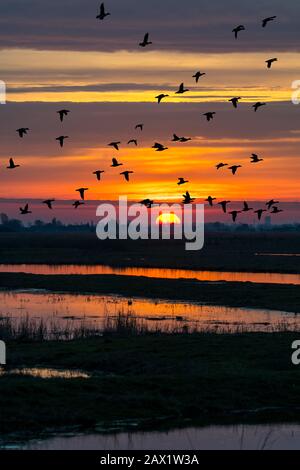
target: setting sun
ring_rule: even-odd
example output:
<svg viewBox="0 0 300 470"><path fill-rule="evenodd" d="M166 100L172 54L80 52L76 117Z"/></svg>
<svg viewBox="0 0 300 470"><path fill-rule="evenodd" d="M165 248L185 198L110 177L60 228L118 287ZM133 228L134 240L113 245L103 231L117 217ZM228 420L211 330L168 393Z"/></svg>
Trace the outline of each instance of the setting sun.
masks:
<svg viewBox="0 0 300 470"><path fill-rule="evenodd" d="M156 223L157 225L162 224L180 224L181 222L180 218L175 214L173 213L163 213L156 219Z"/></svg>

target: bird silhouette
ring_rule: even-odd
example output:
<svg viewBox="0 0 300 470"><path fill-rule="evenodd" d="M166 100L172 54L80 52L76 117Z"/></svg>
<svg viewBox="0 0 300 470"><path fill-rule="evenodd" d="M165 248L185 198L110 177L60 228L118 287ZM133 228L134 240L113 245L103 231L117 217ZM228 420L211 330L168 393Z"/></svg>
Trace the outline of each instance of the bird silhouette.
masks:
<svg viewBox="0 0 300 470"><path fill-rule="evenodd" d="M231 31L235 34L235 38L237 39L238 37L238 33L242 31L246 31L244 30L246 29L244 25L240 25L238 26Z"/></svg>
<svg viewBox="0 0 300 470"><path fill-rule="evenodd" d="M60 117L60 121L63 122L65 116L66 117L70 112L71 111L64 109L60 110L56 112L58 113Z"/></svg>
<svg viewBox="0 0 300 470"><path fill-rule="evenodd" d="M223 201L217 204L220 205L222 208L224 213L227 213L227 207L229 203L230 205L231 201Z"/></svg>
<svg viewBox="0 0 300 470"><path fill-rule="evenodd" d="M170 95L165 94L161 94L157 96L156 97L157 101L158 99L158 104L161 103L162 99L163 99L169 96Z"/></svg>
<svg viewBox="0 0 300 470"><path fill-rule="evenodd" d="M178 181L177 185L180 185L178 186L183 185L189 183L189 181L185 180L186 179L180 177L179 179L178 177Z"/></svg>
<svg viewBox="0 0 300 470"><path fill-rule="evenodd" d="M276 16L273 16L266 18L262 20L262 27L265 28L269 22L275 21L274 20L278 17Z"/></svg>
<svg viewBox="0 0 300 470"><path fill-rule="evenodd" d="M277 58L274 58L266 60L267 68L270 69L271 69L273 63L278 61L278 60Z"/></svg>
<svg viewBox="0 0 300 470"><path fill-rule="evenodd" d="M277 207L273 207L271 214L278 214L283 212L283 210L281 210Z"/></svg>
<svg viewBox="0 0 300 470"><path fill-rule="evenodd" d="M208 202L211 207L213 207L213 202L217 199L210 196L204 201Z"/></svg>
<svg viewBox="0 0 300 470"><path fill-rule="evenodd" d="M240 215L241 211L237 211L235 210L228 213L232 216L233 223L234 222L236 222L238 215L239 213Z"/></svg>
<svg viewBox="0 0 300 470"><path fill-rule="evenodd" d="M139 46L145 48L147 46L152 44L153 43L149 41L149 33L146 33L144 37L143 42L141 42L140 41Z"/></svg>
<svg viewBox="0 0 300 470"><path fill-rule="evenodd" d="M258 217L259 222L262 218L263 213L267 211L264 209L260 209L253 212L256 213Z"/></svg>
<svg viewBox="0 0 300 470"><path fill-rule="evenodd" d="M28 128L20 128L16 130L16 133L17 131L21 139L22 137L23 139L24 135L28 135L27 134L30 129Z"/></svg>
<svg viewBox="0 0 300 470"><path fill-rule="evenodd" d="M191 140L191 138L181 137L180 137L175 134L173 134L173 138L172 141L175 142L179 142L183 143L187 142Z"/></svg>
<svg viewBox="0 0 300 470"><path fill-rule="evenodd" d="M243 212L248 212L253 211L253 207L249 207L249 204L246 202L244 202L244 207L242 211Z"/></svg>
<svg viewBox="0 0 300 470"><path fill-rule="evenodd" d="M112 163L111 167L115 168L116 167L123 166L123 164L118 162L116 158L114 158L112 159Z"/></svg>
<svg viewBox="0 0 300 470"><path fill-rule="evenodd" d="M51 199L43 201L43 204L47 205L50 210L54 209L53 208L52 204L55 202L55 199Z"/></svg>
<svg viewBox="0 0 300 470"><path fill-rule="evenodd" d="M75 191L79 192L80 196L82 200L85 200L85 192L89 190L89 188L80 188Z"/></svg>
<svg viewBox="0 0 300 470"><path fill-rule="evenodd" d="M142 201L141 200L140 204L146 206L147 208L151 208L154 203L154 201L149 199L146 199Z"/></svg>
<svg viewBox="0 0 300 470"><path fill-rule="evenodd" d="M13 158L10 158L9 161L9 166L7 166L7 169L14 169L18 167L20 167L20 165L16 165L14 162Z"/></svg>
<svg viewBox="0 0 300 470"><path fill-rule="evenodd" d="M100 6L100 11L99 16L98 14L96 18L100 20L104 20L107 16L111 15L111 14L105 11L105 6L103 2Z"/></svg>
<svg viewBox="0 0 300 470"><path fill-rule="evenodd" d="M254 154L252 154L251 159L253 160L250 162L254 164L257 163L264 161L264 159L258 157L258 155Z"/></svg>
<svg viewBox="0 0 300 470"><path fill-rule="evenodd" d="M274 205L279 204L279 201L276 201L272 199L273 200L268 201L266 204L266 205L268 208L269 211Z"/></svg>
<svg viewBox="0 0 300 470"><path fill-rule="evenodd" d="M80 201L76 201L72 204L75 209L79 209L77 208L79 207L85 204L85 203Z"/></svg>
<svg viewBox="0 0 300 470"><path fill-rule="evenodd" d="M58 140L61 148L62 147L64 146L64 140L70 137L66 136L60 136L56 138L57 142Z"/></svg>
<svg viewBox="0 0 300 470"><path fill-rule="evenodd" d="M122 143L120 142L112 142L107 145L110 146L114 148L119 151L119 145Z"/></svg>
<svg viewBox="0 0 300 470"><path fill-rule="evenodd" d="M190 204L194 202L195 200L195 198L192 198L189 192L187 190L186 194L183 195L184 200L183 203L184 204Z"/></svg>
<svg viewBox="0 0 300 470"><path fill-rule="evenodd" d="M92 173L95 175L96 175L98 181L102 180L101 179L101 175L106 172L102 170L98 170Z"/></svg>
<svg viewBox="0 0 300 470"><path fill-rule="evenodd" d="M133 171L125 171L119 174L123 176L124 176L125 179L128 183L130 180L130 175L134 173Z"/></svg>
<svg viewBox="0 0 300 470"><path fill-rule="evenodd" d="M225 163L220 163L216 165L217 170L218 170L227 166L229 165Z"/></svg>
<svg viewBox="0 0 300 470"><path fill-rule="evenodd" d="M214 119L214 115L216 115L216 112L209 112L205 113L202 115L206 116L207 121L209 122Z"/></svg>
<svg viewBox="0 0 300 470"><path fill-rule="evenodd" d="M232 103L234 108L237 108L237 106L239 102L240 99L241 101L241 97L235 97L231 99L228 101Z"/></svg>
<svg viewBox="0 0 300 470"><path fill-rule="evenodd" d="M135 127L136 130L139 129L142 131L143 131L144 124L137 124Z"/></svg>
<svg viewBox="0 0 300 470"><path fill-rule="evenodd" d="M258 102L256 103L251 107L253 107L255 112L257 112L258 109L263 106L266 106L266 103Z"/></svg>
<svg viewBox="0 0 300 470"><path fill-rule="evenodd" d="M201 78L201 77L206 75L206 73L202 73L199 71L194 74L196 75L193 75L193 79L194 77L197 84L198 83L200 78Z"/></svg>
<svg viewBox="0 0 300 470"><path fill-rule="evenodd" d="M130 140L129 140L127 144L129 145L133 143L133 145L134 143L136 147L138 144L138 143L137 139L132 139Z"/></svg>
<svg viewBox="0 0 300 470"><path fill-rule="evenodd" d="M244 206L242 212L248 212L253 210L253 208L250 208L247 202L244 202Z"/></svg>
<svg viewBox="0 0 300 470"><path fill-rule="evenodd" d="M234 165L230 167L229 166L228 170L232 171L232 174L235 175L240 167L241 168L243 167L240 165Z"/></svg>
<svg viewBox="0 0 300 470"><path fill-rule="evenodd" d="M27 203L24 208L21 207L19 208L21 215L25 215L30 214L33 212L29 210L29 206Z"/></svg>
<svg viewBox="0 0 300 470"><path fill-rule="evenodd" d="M184 83L181 83L179 87L178 91L175 92L175 94L183 94L189 91L189 89L185 89L184 87Z"/></svg>
<svg viewBox="0 0 300 470"><path fill-rule="evenodd" d="M166 147L162 144L156 142L152 147L154 149L158 152L159 152L163 151L168 150L168 147Z"/></svg>

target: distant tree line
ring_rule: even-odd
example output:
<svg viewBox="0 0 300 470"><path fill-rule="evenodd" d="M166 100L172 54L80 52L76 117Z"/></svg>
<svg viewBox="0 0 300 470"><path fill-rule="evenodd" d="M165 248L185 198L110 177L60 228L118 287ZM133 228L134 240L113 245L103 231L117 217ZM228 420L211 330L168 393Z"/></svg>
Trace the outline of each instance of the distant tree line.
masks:
<svg viewBox="0 0 300 470"><path fill-rule="evenodd" d="M22 221L18 219L10 219L7 214L3 213L0 216L0 233L30 232L34 232L38 233L47 232L59 233L64 232L95 232L96 228L96 224L92 221L88 223L72 224L65 224L54 217L51 222L45 222L39 219L25 226ZM217 222L215 223L206 223L205 228L207 232L236 232L240 233L245 232L300 232L300 223L281 224L283 225L259 224L255 225L251 224L228 224Z"/></svg>

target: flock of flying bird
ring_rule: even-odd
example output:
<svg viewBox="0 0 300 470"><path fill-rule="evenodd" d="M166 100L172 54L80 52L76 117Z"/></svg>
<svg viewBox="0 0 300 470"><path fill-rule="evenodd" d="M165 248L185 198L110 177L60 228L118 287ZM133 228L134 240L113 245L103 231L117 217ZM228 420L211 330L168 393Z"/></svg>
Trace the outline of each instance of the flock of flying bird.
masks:
<svg viewBox="0 0 300 470"><path fill-rule="evenodd" d="M236 222L238 215L242 213L254 212L260 222L262 215L269 210L271 214L278 214L282 212L277 206L280 202L273 199L266 203L265 208L255 210L245 201L242 210L236 210L228 211L228 207L231 201L225 200L217 203L222 209L225 214L227 213L232 216L233 222ZM225 168L231 171L234 176L243 165L238 164L230 166L226 163L219 163L215 166L218 171ZM80 196L80 200L76 200L72 205L76 209L84 204L86 191L90 188L83 187L76 190ZM105 10L104 2L100 7L100 11L96 18L102 21L111 14ZM192 140L190 137L180 137L174 133L172 142L185 143ZM140 47L144 48L153 44L149 39L149 33L146 33L142 42L138 43ZM183 196L183 204L192 204L195 200L188 191ZM152 148L157 152L162 152L169 149L161 143L155 142ZM71 111L63 108L57 112L62 123ZM240 25L232 30L237 40L239 33L246 30L245 25ZM265 160L254 153L251 157L251 164L257 164ZM212 121L217 113L209 111L203 115L208 122ZM273 16L263 19L262 26L264 28L278 17ZM135 172L127 170L120 173L128 183L130 180L130 176ZM49 199L42 202L52 211L56 199ZM201 77L206 76L206 73L198 71L192 76L198 84ZM115 150L119 152L121 141L115 141L107 144ZM65 140L70 136L62 135L56 138L61 148L63 148ZM175 94L183 94L189 91L182 82ZM150 208L156 203L148 198L140 202L148 208ZM24 137L30 129L25 127L17 129L20 138ZM21 215L25 215L33 213L29 209L29 204L26 204L24 208L20 208ZM236 110L241 97L234 97L229 100ZM7 169L13 170L19 167L11 157ZM211 208L215 205L216 198L210 196L205 200ZM117 168L123 166L116 158L113 158L111 168ZM97 170L93 173L99 182L105 170ZM155 97L159 105L168 95L163 93ZM253 105L255 113L261 107L266 105L266 103L258 102ZM185 178L179 177L177 185L182 186L189 183ZM267 68L270 69L277 58L274 58L266 60ZM138 147L138 139L134 138L129 140L127 144L133 144ZM143 131L145 125L141 123L135 126L135 130Z"/></svg>

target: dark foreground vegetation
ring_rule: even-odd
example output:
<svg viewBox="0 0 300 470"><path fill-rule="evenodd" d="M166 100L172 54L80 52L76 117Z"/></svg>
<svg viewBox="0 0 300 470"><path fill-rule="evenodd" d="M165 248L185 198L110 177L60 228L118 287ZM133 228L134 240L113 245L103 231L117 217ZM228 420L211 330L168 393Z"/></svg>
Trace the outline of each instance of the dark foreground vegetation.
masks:
<svg viewBox="0 0 300 470"><path fill-rule="evenodd" d="M201 334L152 334L127 330L122 331L114 330L108 331L101 337L70 341L26 342L12 340L7 343L8 363L6 368L37 367L87 371L91 378L49 379L17 375L0 375L0 432L3 441L19 437L28 438L55 430L60 431L70 429L104 432L129 428L169 428L194 424L265 422L300 422L300 367L293 366L291 360L291 343L300 337L295 333L249 334L231 335Z"/></svg>
<svg viewBox="0 0 300 470"><path fill-rule="evenodd" d="M257 253L300 254L300 239L298 231L292 232L271 231L265 232L252 232L239 233L223 232L206 232L204 249L198 252L186 252L184 242L175 240L167 241L108 241L102 242L97 239L95 232L79 233L0 233L0 263L77 264L104 264L114 266L153 267L172 268L182 268L200 270L212 270L266 272L299 273L299 257L293 256L284 257L256 256Z"/></svg>

